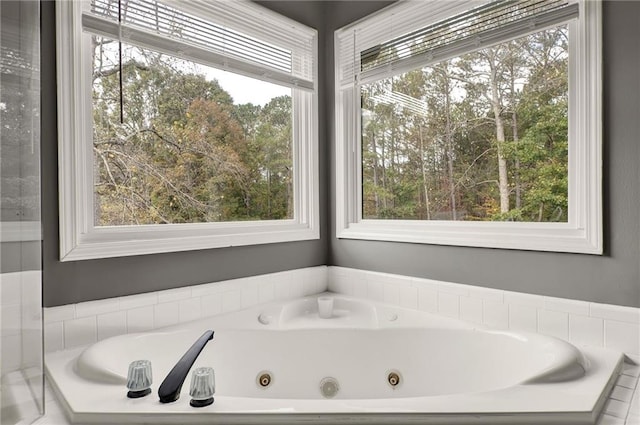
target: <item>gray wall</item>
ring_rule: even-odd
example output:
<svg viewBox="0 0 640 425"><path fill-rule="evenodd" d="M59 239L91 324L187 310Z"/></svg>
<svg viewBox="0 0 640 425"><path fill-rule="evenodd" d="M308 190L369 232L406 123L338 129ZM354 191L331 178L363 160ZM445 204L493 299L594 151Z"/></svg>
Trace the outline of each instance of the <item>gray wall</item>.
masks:
<svg viewBox="0 0 640 425"><path fill-rule="evenodd" d="M604 100L604 211L605 255L599 256L395 243L335 239L335 223L331 228L330 264L334 265L416 276L516 291L606 303L640 307L640 215L640 176L638 171L640 123L640 2L608 1L603 4ZM332 31L378 8L382 4L373 2L336 2L329 5L327 43L332 36ZM333 50L329 44L325 59L325 71L328 75L327 117L333 117ZM331 161L330 187L334 187L334 165ZM331 122L327 130L333 142L333 127ZM331 195L331 204L335 206L335 197ZM330 158L335 157L332 147Z"/></svg>
<svg viewBox="0 0 640 425"><path fill-rule="evenodd" d="M42 189L44 241L43 246L43 278L44 306L48 307L71 303L159 290L183 286L292 269L326 264L328 251L327 214L325 210L321 210L321 240L196 251L187 252L59 263L58 232L58 205L55 50L55 11L53 2L43 1L42 8ZM320 2L306 1L302 2L265 2L266 6L307 25L321 30L323 23L323 8ZM326 133L322 125L319 133L321 180L326 181L327 157ZM320 122L324 122L325 85L320 80ZM327 205L326 185L322 185L320 196L321 209Z"/></svg>

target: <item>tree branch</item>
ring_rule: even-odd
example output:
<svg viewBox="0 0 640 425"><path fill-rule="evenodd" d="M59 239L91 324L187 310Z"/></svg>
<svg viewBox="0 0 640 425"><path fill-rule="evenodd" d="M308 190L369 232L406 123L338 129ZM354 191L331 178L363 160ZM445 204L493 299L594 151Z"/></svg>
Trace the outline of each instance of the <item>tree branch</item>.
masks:
<svg viewBox="0 0 640 425"><path fill-rule="evenodd" d="M99 70L94 72L93 77L94 79L107 77L115 74L120 71L120 67L116 66L109 69L103 70ZM149 67L139 62L132 59L132 60L126 62L122 64L122 69L133 67L139 70L144 71L149 71L150 69Z"/></svg>

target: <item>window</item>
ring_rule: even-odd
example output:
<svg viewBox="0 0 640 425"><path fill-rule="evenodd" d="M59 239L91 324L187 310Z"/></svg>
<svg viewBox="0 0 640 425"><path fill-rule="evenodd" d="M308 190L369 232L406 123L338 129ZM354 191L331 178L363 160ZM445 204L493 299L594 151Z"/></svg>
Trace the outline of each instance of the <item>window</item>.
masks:
<svg viewBox="0 0 640 425"><path fill-rule="evenodd" d="M131 0L90 0L57 3L59 116L60 237L61 261L301 240L318 238L316 31L246 1L231 2Z"/></svg>
<svg viewBox="0 0 640 425"><path fill-rule="evenodd" d="M336 32L336 124L337 237L344 238L598 254L602 253L601 196L600 2L559 0L527 0L523 1L447 2L401 2Z"/></svg>

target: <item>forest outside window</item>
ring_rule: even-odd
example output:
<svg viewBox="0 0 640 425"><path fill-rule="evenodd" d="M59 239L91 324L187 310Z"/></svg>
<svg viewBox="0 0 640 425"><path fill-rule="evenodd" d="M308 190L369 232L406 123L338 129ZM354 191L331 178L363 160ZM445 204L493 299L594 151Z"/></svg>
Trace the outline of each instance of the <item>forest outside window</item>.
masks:
<svg viewBox="0 0 640 425"><path fill-rule="evenodd" d="M553 0L496 1L482 2L444 2L435 7L421 3L401 2L378 14L336 32L337 200L337 237L532 250L601 253L600 28L600 3Z"/></svg>
<svg viewBox="0 0 640 425"><path fill-rule="evenodd" d="M248 2L191 2L144 0L88 0L57 3L60 155L60 220L61 260L71 260L312 239L318 238L317 142L316 31Z"/></svg>

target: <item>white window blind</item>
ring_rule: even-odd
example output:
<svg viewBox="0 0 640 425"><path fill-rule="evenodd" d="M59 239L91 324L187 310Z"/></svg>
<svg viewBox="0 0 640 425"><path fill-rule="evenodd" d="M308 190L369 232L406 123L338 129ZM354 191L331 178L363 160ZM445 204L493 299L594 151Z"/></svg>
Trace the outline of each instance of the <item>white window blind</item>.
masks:
<svg viewBox="0 0 640 425"><path fill-rule="evenodd" d="M313 57L315 46L316 31L302 26L279 15L275 17L271 12L251 3L243 1L230 2L132 0L91 0L83 12L82 19L83 30L93 34L104 36L132 44L152 49L188 60L224 69L254 78L296 88L313 90L315 81Z"/></svg>
<svg viewBox="0 0 640 425"><path fill-rule="evenodd" d="M485 4L488 0L454 0L429 2L429 8L424 8L424 1L401 1L370 16L361 22L357 22L335 32L335 46L336 62L340 65L336 70L339 83L341 88L352 87L360 73L360 52L424 27L440 20L446 19L457 13L463 12L478 5Z"/></svg>
<svg viewBox="0 0 640 425"><path fill-rule="evenodd" d="M467 2L461 9L456 1L441 10L429 10L431 21L425 19L420 24L420 12L409 18L413 7L408 7L401 16L395 14L379 19L379 25L369 25L365 28L354 27L351 34L339 34L339 53L342 57L341 82L343 86L353 84L356 76L359 83L363 84L423 66L435 63L473 51L516 38L577 18L579 14L579 5L571 0L499 0L487 2ZM402 21L404 25L397 25Z"/></svg>

